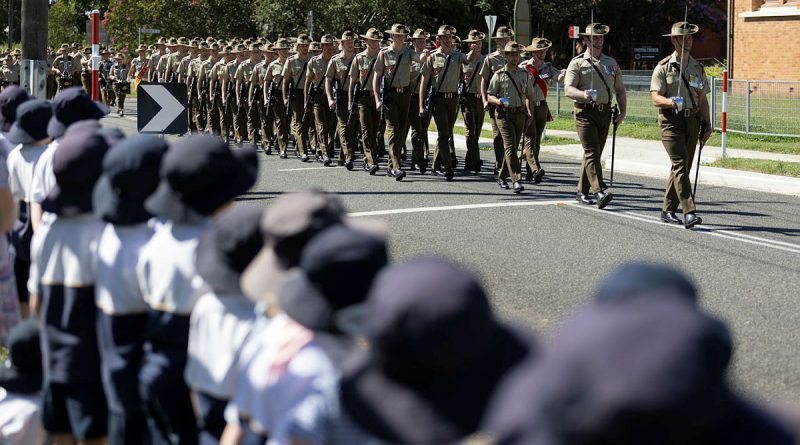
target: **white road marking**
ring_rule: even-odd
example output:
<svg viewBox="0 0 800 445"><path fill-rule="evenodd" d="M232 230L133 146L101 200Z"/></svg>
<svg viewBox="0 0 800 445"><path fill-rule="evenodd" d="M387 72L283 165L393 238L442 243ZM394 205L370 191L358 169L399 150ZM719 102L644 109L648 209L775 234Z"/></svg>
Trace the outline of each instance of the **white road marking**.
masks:
<svg viewBox="0 0 800 445"><path fill-rule="evenodd" d="M429 212L458 210L479 209L509 207L542 206L550 205L569 204L569 202L564 200L548 200L546 201L530 201L508 202L490 203L472 204L448 206L393 209L350 213L349 216L353 217L368 216L376 216L402 214L412 213Z"/></svg>
<svg viewBox="0 0 800 445"><path fill-rule="evenodd" d="M302 168L284 169L280 169L277 171L282 172L298 171L315 170L330 170L338 167L331 166L329 167L310 167Z"/></svg>

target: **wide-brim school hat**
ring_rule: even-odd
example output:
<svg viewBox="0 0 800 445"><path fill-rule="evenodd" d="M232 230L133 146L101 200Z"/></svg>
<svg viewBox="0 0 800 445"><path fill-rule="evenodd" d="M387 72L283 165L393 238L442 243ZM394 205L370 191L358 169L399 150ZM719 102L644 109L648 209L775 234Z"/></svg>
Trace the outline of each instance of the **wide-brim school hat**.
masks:
<svg viewBox="0 0 800 445"><path fill-rule="evenodd" d="M8 140L14 144L28 144L48 138L47 126L49 121L53 114L51 105L49 101L41 99L34 99L22 103L16 111L17 119L11 127L8 136Z"/></svg>
<svg viewBox="0 0 800 445"><path fill-rule="evenodd" d="M253 206L238 205L224 212L220 217L216 218L211 228L204 233L197 245L195 262L198 273L205 283L218 295L242 295L240 284L241 275L262 248L263 240L260 230L260 222L264 213L263 209Z"/></svg>
<svg viewBox="0 0 800 445"><path fill-rule="evenodd" d="M31 99L31 97L26 90L16 85L9 85L0 92L0 131L4 132L8 132L16 119L18 107L23 103Z"/></svg>
<svg viewBox="0 0 800 445"><path fill-rule="evenodd" d="M688 22L678 22L674 24L673 23L670 33L661 35L667 37L680 37L688 35L693 35L699 31L699 26Z"/></svg>
<svg viewBox="0 0 800 445"><path fill-rule="evenodd" d="M631 262L623 265L610 272L598 285L594 293L594 300L601 303L621 303L638 300L640 298L662 298L666 296L674 296L696 305L698 296L694 284L682 273L673 267L660 264L641 262Z"/></svg>
<svg viewBox="0 0 800 445"><path fill-rule="evenodd" d="M588 36L605 35L610 32L610 27L599 23L592 23L587 25L584 33L579 33L580 36Z"/></svg>
<svg viewBox="0 0 800 445"><path fill-rule="evenodd" d="M552 43L549 39L536 37L538 38L533 38L530 45L522 48L527 52L546 50L552 47Z"/></svg>
<svg viewBox="0 0 800 445"><path fill-rule="evenodd" d="M145 200L155 191L159 184L159 174L161 161L168 149L168 144L162 139L152 135L139 134L122 141L112 147L104 158L102 176L98 179L93 192L93 211L99 218L112 224L131 225L145 222L153 216L145 207Z"/></svg>
<svg viewBox="0 0 800 445"><path fill-rule="evenodd" d="M478 430L488 402L500 380L516 366L534 355L534 338L523 331L506 325L495 318L483 289L471 274L444 260L435 258L416 258L404 264L387 267L376 279L366 303L364 334L370 346L365 350L356 350L343 365L340 395L343 407L354 421L368 432L389 443L420 444L454 443Z"/></svg>
<svg viewBox="0 0 800 445"><path fill-rule="evenodd" d="M475 30L471 30L468 34L467 38L466 38L461 42L468 43L472 43L479 42L484 40L486 36L485 33Z"/></svg>
<svg viewBox="0 0 800 445"><path fill-rule="evenodd" d="M102 103L93 101L83 88L78 86L68 88L56 95L52 101L53 111L53 115L48 124L47 130L49 135L55 139L60 138L71 124L78 121L90 119L99 120L110 112L110 109Z"/></svg>
<svg viewBox="0 0 800 445"><path fill-rule="evenodd" d="M43 381L42 362L40 340L40 333L37 320L33 319L27 319L14 326L8 334L8 358L4 363L0 363L0 387L10 393L23 394L33 394L41 390Z"/></svg>
<svg viewBox="0 0 800 445"><path fill-rule="evenodd" d="M209 216L221 206L248 190L256 182L258 171L258 162L253 146L230 150L221 138L207 135L195 135L180 140L173 143L162 161L160 176L161 180L157 190L145 201L145 208L156 216L162 217L176 222L191 222Z"/></svg>
<svg viewBox="0 0 800 445"><path fill-rule="evenodd" d="M56 180L56 184L42 203L42 209L53 214L64 216L73 216L93 211L92 200L93 190L96 182L102 172L102 163L109 146L105 138L96 132L82 132L64 136L59 142L58 148L53 155L53 170Z"/></svg>
<svg viewBox="0 0 800 445"><path fill-rule="evenodd" d="M371 40L379 41L383 40L383 35L380 31L375 28L369 28L366 33L360 36L360 37L364 39Z"/></svg>

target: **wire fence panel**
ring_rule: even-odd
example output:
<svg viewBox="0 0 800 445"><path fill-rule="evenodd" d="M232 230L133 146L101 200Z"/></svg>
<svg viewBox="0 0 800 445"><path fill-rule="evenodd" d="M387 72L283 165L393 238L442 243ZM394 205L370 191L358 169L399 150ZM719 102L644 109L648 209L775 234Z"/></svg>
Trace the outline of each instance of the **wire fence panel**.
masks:
<svg viewBox="0 0 800 445"><path fill-rule="evenodd" d="M759 135L787 137L800 137L800 81L731 80L729 84L727 122L727 131ZM652 104L649 90L651 77L643 75L623 75L627 96L627 119L634 122L655 122L657 118L657 110ZM721 130L722 100L722 80L718 78L710 78L711 93L708 97L715 129ZM563 86L557 85L556 113L563 117L571 116L573 111L572 100L564 96Z"/></svg>

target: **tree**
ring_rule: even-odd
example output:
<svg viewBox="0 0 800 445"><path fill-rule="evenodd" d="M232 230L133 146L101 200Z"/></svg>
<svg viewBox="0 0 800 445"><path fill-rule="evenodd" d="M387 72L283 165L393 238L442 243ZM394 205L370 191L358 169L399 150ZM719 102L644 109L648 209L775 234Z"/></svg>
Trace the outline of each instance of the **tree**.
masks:
<svg viewBox="0 0 800 445"><path fill-rule="evenodd" d="M57 51L61 44L66 43L71 44L71 43L83 41L85 37L83 32L76 26L77 18L73 8L67 1L59 1L54 3L49 7L48 14L48 45Z"/></svg>

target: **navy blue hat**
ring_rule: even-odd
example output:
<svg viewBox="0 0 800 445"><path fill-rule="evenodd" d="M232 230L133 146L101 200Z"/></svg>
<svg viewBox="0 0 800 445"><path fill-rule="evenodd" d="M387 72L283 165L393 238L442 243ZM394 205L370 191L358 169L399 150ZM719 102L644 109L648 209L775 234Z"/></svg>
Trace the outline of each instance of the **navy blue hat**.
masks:
<svg viewBox="0 0 800 445"><path fill-rule="evenodd" d="M95 184L102 172L103 158L109 146L103 137L95 133L84 133L62 137L53 158L53 170L57 184L42 203L42 208L46 211L59 215L72 216L92 211L92 197Z"/></svg>
<svg viewBox="0 0 800 445"><path fill-rule="evenodd" d="M202 135L196 135L181 139L173 144L163 160L160 175L161 181L157 190L146 202L146 208L155 215L179 222L191 221L211 214L221 206L249 189L255 182L257 175L257 159L254 148L250 146L234 150L229 149L223 140L218 137Z"/></svg>
<svg viewBox="0 0 800 445"><path fill-rule="evenodd" d="M52 107L49 101L41 99L36 99L23 102L16 111L17 119L11 127L8 138L11 143L18 144L28 144L48 138L47 127L49 121L53 114Z"/></svg>
<svg viewBox="0 0 800 445"><path fill-rule="evenodd" d="M501 378L515 366L533 355L532 338L499 322L493 314L485 292L473 275L442 259L418 258L404 264L387 267L377 278L368 297L365 330L370 346L367 351L357 351L343 367L340 393L343 406L351 417L364 429L384 441L408 444L431 444L452 443L475 432L480 426L486 405Z"/></svg>
<svg viewBox="0 0 800 445"><path fill-rule="evenodd" d="M625 264L614 270L601 281L595 292L595 301L610 303L627 301L641 297L652 298L659 296L668 295L684 299L695 305L697 298L697 294L694 285L683 273L667 265L634 262Z"/></svg>
<svg viewBox="0 0 800 445"><path fill-rule="evenodd" d="M282 310L299 323L313 330L335 332L335 314L342 309L364 301L376 275L388 262L387 246L385 240L371 234L355 229L344 224L339 224L324 230L312 238L303 250L298 272L284 283L279 293L279 300Z"/></svg>
<svg viewBox="0 0 800 445"><path fill-rule="evenodd" d="M62 136L67 136L80 133L84 133L88 132L90 133L99 132L103 128L101 124L98 120L94 119L87 119L74 122L68 126L65 132Z"/></svg>
<svg viewBox="0 0 800 445"><path fill-rule="evenodd" d="M259 252L263 245L263 240L260 230L260 222L264 211L260 207L240 205L225 211L220 217L216 218L212 227L200 238L196 251L196 265L198 274L202 277L204 282L217 294L236 295L243 295L239 284L241 274Z"/></svg>
<svg viewBox="0 0 800 445"><path fill-rule="evenodd" d="M55 139L60 138L71 124L79 121L89 119L98 120L109 113L109 108L102 103L93 101L83 88L79 87L71 87L62 91L55 96L52 101L54 113L47 127L48 134Z"/></svg>
<svg viewBox="0 0 800 445"><path fill-rule="evenodd" d="M16 325L10 330L8 338L8 358L4 364L0 364L0 386L10 393L31 394L41 390L43 376L39 326L35 319L27 319Z"/></svg>
<svg viewBox="0 0 800 445"><path fill-rule="evenodd" d="M593 304L568 321L537 363L521 367L504 385L490 407L489 429L501 444L680 444L729 443L710 440L713 429L723 421L730 396L725 383L725 375L732 349L732 342L729 332L723 323L699 312L686 300L672 298L631 301L627 304Z"/></svg>
<svg viewBox="0 0 800 445"><path fill-rule="evenodd" d="M31 99L26 90L16 85L9 85L0 92L0 131L4 132L8 132L17 117L17 108L23 103Z"/></svg>
<svg viewBox="0 0 800 445"><path fill-rule="evenodd" d="M161 161L168 148L167 143L162 139L152 135L136 135L119 143L109 150L103 161L103 172L94 188L93 199L94 212L100 218L113 224L130 225L145 222L153 216L145 209L144 201L158 188Z"/></svg>

